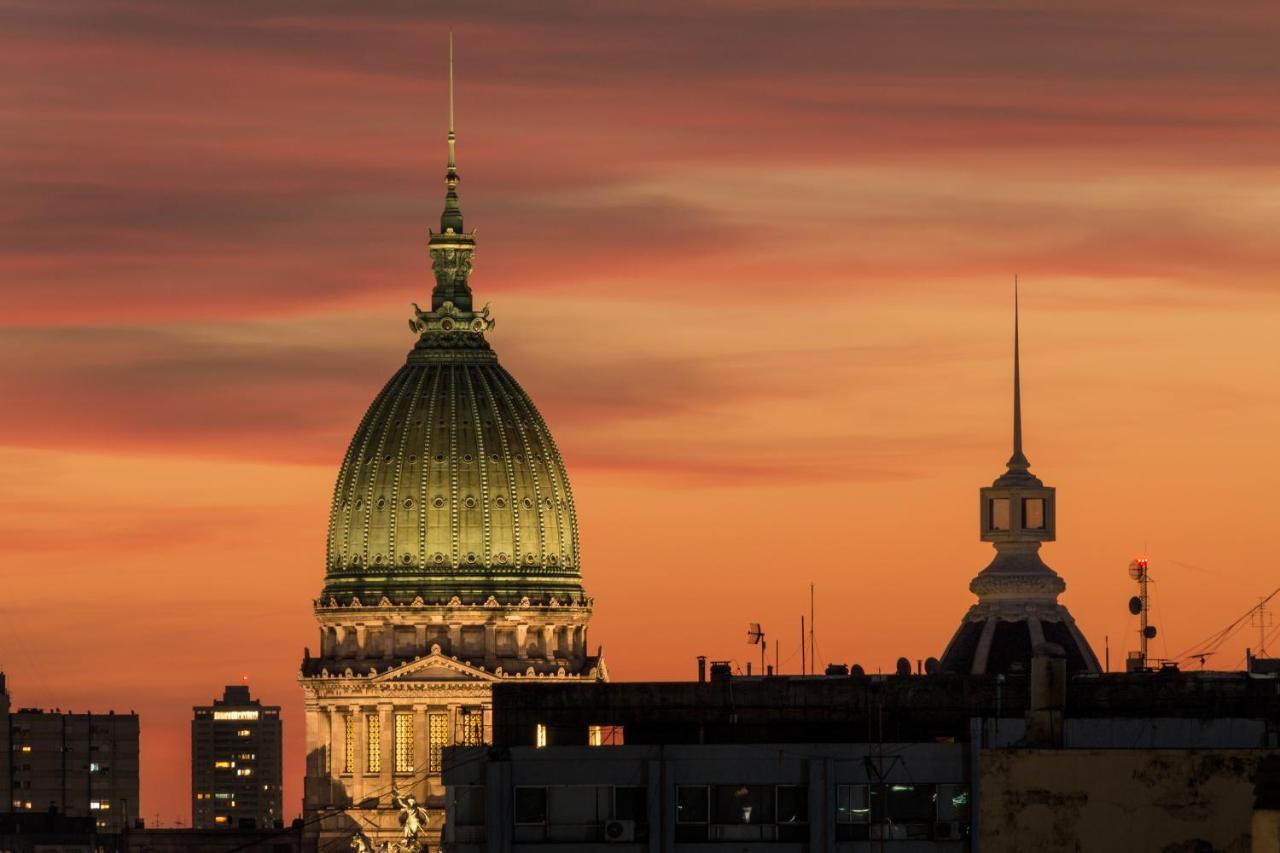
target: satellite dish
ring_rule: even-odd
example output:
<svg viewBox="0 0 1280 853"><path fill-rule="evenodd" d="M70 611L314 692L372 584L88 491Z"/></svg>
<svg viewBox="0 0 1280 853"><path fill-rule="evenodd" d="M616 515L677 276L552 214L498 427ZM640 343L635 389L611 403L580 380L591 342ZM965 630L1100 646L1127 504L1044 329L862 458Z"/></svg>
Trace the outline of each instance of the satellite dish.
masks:
<svg viewBox="0 0 1280 853"><path fill-rule="evenodd" d="M940 670L940 661L934 657L930 657L926 659L924 666L926 674L931 675L937 674Z"/></svg>
<svg viewBox="0 0 1280 853"><path fill-rule="evenodd" d="M900 676L907 676L911 675L911 662L905 657L899 657L896 663L896 673Z"/></svg>
<svg viewBox="0 0 1280 853"><path fill-rule="evenodd" d="M747 634L749 643L755 645L760 643L764 635L760 623L749 623Z"/></svg>
<svg viewBox="0 0 1280 853"><path fill-rule="evenodd" d="M1132 560L1129 565L1128 570L1130 578L1136 581L1141 580L1147 571L1147 561L1142 559Z"/></svg>
<svg viewBox="0 0 1280 853"><path fill-rule="evenodd" d="M1154 639L1157 635L1157 630L1155 626L1150 626L1150 625L1145 628L1143 632L1143 636L1147 639Z"/></svg>
<svg viewBox="0 0 1280 853"><path fill-rule="evenodd" d="M1143 608L1141 598L1137 596L1134 596L1129 599L1128 606L1130 613L1134 615L1137 615L1141 613Z"/></svg>

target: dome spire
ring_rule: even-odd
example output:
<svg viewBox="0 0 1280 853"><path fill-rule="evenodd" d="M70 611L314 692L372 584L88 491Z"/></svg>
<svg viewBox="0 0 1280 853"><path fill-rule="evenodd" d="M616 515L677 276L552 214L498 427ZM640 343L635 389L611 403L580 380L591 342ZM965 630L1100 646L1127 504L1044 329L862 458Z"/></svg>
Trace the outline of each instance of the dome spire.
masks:
<svg viewBox="0 0 1280 853"><path fill-rule="evenodd" d="M1020 371L1019 312L1018 295L1018 278L1015 273L1014 288L1014 324L1013 391L1013 452L1006 466L1011 470L1028 471L1029 462L1023 452Z"/></svg>
<svg viewBox="0 0 1280 853"><path fill-rule="evenodd" d="M460 209L457 191L457 187L460 179L457 171L456 158L456 140L454 106L454 64L453 33L449 32L448 70L448 120L446 189L445 206L441 216L441 232L463 234L463 219Z"/></svg>

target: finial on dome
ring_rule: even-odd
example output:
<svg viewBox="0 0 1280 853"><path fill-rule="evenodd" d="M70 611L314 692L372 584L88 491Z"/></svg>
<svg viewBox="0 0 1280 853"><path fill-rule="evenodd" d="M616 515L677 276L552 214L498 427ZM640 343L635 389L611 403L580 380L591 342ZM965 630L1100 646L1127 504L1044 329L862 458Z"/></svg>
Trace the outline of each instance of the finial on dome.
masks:
<svg viewBox="0 0 1280 853"><path fill-rule="evenodd" d="M1014 363L1013 375L1014 379L1013 400L1013 452L1006 466L1011 470L1024 471L1029 470L1029 462L1023 452L1022 439L1022 425L1020 371L1019 313L1018 298L1018 277L1015 273L1014 290Z"/></svg>
<svg viewBox="0 0 1280 853"><path fill-rule="evenodd" d="M457 192L457 186L460 180L456 164L456 138L454 114L454 79L453 32L449 33L448 79L448 119L446 193L445 206L441 216L441 232L463 234L463 219L460 209Z"/></svg>

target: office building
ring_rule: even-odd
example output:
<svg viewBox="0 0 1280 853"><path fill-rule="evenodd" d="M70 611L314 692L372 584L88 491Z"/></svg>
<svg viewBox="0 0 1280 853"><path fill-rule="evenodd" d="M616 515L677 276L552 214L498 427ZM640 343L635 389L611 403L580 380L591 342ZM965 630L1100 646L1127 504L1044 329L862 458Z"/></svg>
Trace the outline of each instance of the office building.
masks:
<svg viewBox="0 0 1280 853"><path fill-rule="evenodd" d="M279 706L265 706L257 699L253 699L247 686L226 686L222 698L207 706L195 706L192 727L191 767L192 775L192 827L196 829L247 829L275 827L282 822L282 728Z"/></svg>

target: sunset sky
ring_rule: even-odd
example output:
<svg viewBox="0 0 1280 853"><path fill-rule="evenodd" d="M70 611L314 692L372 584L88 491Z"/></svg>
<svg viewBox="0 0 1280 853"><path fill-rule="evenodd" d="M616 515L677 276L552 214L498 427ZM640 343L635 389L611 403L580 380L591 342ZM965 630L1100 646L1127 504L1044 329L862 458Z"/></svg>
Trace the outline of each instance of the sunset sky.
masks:
<svg viewBox="0 0 1280 853"><path fill-rule="evenodd" d="M816 583L818 659L891 669L896 658L938 656L973 599L966 586L993 554L978 538L978 490L1001 472L1010 447L1012 276L1021 276L1025 445L1035 473L1058 490L1058 539L1041 553L1069 584L1064 599L1101 658L1109 636L1113 669L1137 643L1127 562L1147 551L1154 579L1155 655L1179 656L1280 585L1274 557L1280 446L1280 7L1273 3L957 2L429 2L0 0L0 466L0 659L15 705L141 713L144 817L188 824L190 710L245 677L256 695L285 707L287 814L299 812L303 766L298 661L318 641L310 603L321 587L329 494L348 439L368 404L414 342L405 321L432 289L426 236L443 206L446 32L456 32L460 197L479 244L472 287L498 320L490 342L537 403L561 446L577 499L586 585L597 606L590 633L616 680L692 678L695 656L753 661L744 630L754 620L779 641L784 670L798 670L799 618ZM1236 669L1258 632L1244 631L1207 664Z"/></svg>

